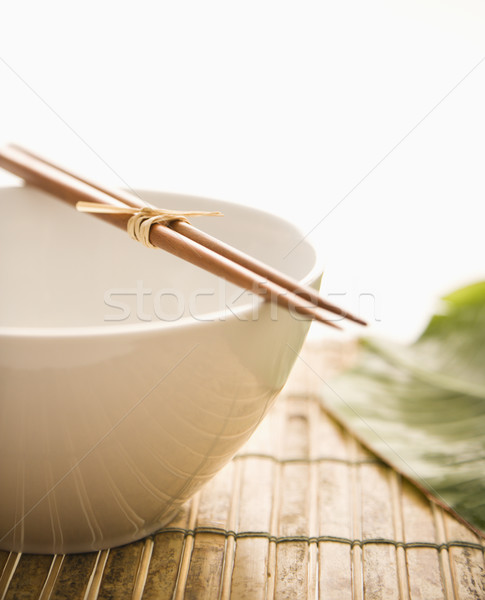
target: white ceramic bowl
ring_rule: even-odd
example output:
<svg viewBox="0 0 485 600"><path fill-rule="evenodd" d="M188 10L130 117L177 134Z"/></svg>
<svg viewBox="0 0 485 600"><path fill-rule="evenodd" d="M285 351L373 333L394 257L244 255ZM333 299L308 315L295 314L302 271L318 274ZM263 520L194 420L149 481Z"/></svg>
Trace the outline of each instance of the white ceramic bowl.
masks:
<svg viewBox="0 0 485 600"><path fill-rule="evenodd" d="M89 551L126 543L150 534L169 521L184 502L229 461L261 421L288 376L310 324L235 288L183 261L159 251L144 248L116 229L32 188L0 188L1 291L0 300L0 548L17 551L60 553ZM199 218L196 225L307 283L318 286L321 274L313 249L305 240L286 259L282 258L300 239L300 233L290 224L273 215L239 205L205 199L146 191L140 195L155 205L178 209L223 210L224 218Z"/></svg>

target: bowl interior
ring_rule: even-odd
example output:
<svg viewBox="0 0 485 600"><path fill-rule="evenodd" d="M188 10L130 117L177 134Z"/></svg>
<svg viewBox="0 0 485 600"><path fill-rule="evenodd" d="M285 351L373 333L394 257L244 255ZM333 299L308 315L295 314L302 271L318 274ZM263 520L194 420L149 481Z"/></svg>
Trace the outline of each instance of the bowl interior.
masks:
<svg viewBox="0 0 485 600"><path fill-rule="evenodd" d="M0 295L0 328L20 328L111 327L115 325L141 323L180 323L194 317L203 319L205 315L249 308L255 301L254 296L178 258L161 251L144 248L121 231L89 215L81 214L62 202L30 187L0 188L0 238L1 242L0 281L4 293ZM273 215L251 208L221 201L157 192L140 192L140 196L154 205L181 210L222 210L224 217L197 217L192 220L194 225L300 280L310 279L316 268L316 257L312 246L305 241L300 244L301 233L291 224Z"/></svg>

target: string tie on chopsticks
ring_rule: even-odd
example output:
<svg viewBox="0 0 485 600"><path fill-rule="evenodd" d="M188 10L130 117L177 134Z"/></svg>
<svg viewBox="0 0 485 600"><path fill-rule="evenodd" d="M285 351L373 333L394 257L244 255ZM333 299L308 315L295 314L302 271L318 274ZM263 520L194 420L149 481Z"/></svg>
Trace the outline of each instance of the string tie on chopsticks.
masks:
<svg viewBox="0 0 485 600"><path fill-rule="evenodd" d="M154 248L158 247L151 243L149 238L152 225L157 224L169 225L173 221L180 220L188 223L188 217L201 216L222 216L222 212L216 211L211 212L205 211L180 211L168 209L163 209L150 206L146 206L142 208L138 208L127 206L117 206L91 202L79 201L76 205L76 209L81 212L104 214L110 214L131 215L127 224L127 231L131 238L149 248Z"/></svg>

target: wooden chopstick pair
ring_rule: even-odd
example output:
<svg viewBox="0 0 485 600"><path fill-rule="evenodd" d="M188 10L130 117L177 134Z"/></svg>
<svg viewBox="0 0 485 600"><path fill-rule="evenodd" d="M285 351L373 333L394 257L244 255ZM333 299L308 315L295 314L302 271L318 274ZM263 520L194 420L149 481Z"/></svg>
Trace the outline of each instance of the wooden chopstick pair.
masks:
<svg viewBox="0 0 485 600"><path fill-rule="evenodd" d="M341 328L324 317L323 309L363 325L365 321L324 300L314 289L302 285L296 280L196 228L186 221L174 220L167 224L152 224L149 233L149 239L152 244L239 286L251 290L267 299L332 327ZM16 145L10 145L0 150L0 166L22 178L27 182L73 205L79 202L86 202L115 207L126 206L141 210L147 206L142 200L132 193L119 190L112 190L74 174ZM96 216L126 230L130 215L95 213Z"/></svg>

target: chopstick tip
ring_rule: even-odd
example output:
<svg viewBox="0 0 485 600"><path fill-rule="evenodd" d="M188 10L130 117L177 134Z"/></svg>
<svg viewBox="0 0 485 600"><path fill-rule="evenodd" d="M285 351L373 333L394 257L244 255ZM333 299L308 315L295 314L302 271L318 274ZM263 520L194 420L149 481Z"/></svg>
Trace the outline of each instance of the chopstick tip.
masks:
<svg viewBox="0 0 485 600"><path fill-rule="evenodd" d="M321 316L317 313L313 313L315 320L316 320L321 323L341 331L343 328L335 323Z"/></svg>
<svg viewBox="0 0 485 600"><path fill-rule="evenodd" d="M347 313L346 318L362 326L367 327L368 325L368 323L362 319L353 315Z"/></svg>

